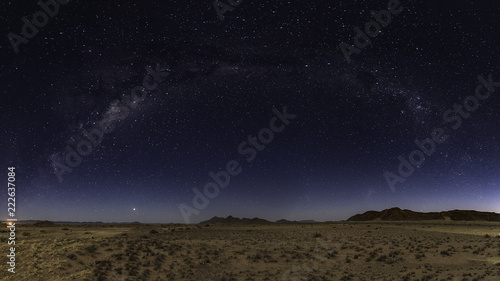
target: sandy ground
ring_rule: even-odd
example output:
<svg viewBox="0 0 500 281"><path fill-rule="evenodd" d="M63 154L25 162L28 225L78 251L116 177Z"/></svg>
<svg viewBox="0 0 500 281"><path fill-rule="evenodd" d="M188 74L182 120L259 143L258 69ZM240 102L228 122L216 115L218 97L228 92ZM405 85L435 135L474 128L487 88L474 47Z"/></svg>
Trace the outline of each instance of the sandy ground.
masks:
<svg viewBox="0 0 500 281"><path fill-rule="evenodd" d="M390 222L273 225L217 226L192 226L174 227L166 225L120 226L70 226L40 227L18 225L16 231L16 275L7 272L7 227L2 228L0 250L4 259L0 280L202 280L228 281L233 280L438 280L468 281L479 280L500 280L500 223L456 222L441 222Z"/></svg>

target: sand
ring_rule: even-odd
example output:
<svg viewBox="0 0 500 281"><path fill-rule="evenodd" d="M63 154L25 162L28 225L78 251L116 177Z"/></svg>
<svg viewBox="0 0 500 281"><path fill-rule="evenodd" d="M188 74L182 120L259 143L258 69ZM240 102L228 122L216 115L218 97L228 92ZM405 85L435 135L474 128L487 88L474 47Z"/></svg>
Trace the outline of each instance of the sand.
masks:
<svg viewBox="0 0 500 281"><path fill-rule="evenodd" d="M0 280L202 280L294 280L463 280L500 280L500 223L431 221L433 222L351 222L307 224L259 225L193 225L189 226L143 225L70 226L38 227L31 225L17 225L16 230L16 274L8 273L6 264L8 251L6 227L1 234L0 251L5 254Z"/></svg>

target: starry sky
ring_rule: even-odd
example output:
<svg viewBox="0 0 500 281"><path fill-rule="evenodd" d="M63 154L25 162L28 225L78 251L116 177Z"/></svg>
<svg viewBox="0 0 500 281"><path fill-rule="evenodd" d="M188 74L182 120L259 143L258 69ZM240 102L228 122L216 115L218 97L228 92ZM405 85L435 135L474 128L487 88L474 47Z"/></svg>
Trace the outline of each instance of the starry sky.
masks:
<svg viewBox="0 0 500 281"><path fill-rule="evenodd" d="M23 16L30 20L42 8L35 0L1 1L0 25L4 36L0 42L1 120L0 157L7 183L7 167L16 167L16 218L62 221L142 222L146 223L197 222L216 216L258 217L270 220L343 220L359 212L397 207L427 212L460 209L500 212L500 90L494 91L500 81L499 30L500 1L402 1L386 26L369 38L370 44L349 55L349 63L340 46L355 47L356 28L364 32L366 23L375 20L370 11L388 10L388 1L242 1L232 8L223 0L219 7L229 7L221 21L212 1L72 1L59 5L59 11L25 43L18 42L18 53L9 39L10 32L22 38ZM447 138L407 177L398 173L399 156L405 159L419 147L414 143L431 137L434 128L442 128ZM86 139L83 132L98 128L105 120L114 127L89 151L82 147L81 163L69 167L67 146L74 150ZM237 163L225 188L213 183L210 173L228 172L228 162ZM134 91L143 100L130 100L131 89L142 89L145 80L152 90ZM490 97L480 101L474 97L478 85L483 85L479 92ZM276 132L268 129L271 121L283 130ZM401 180L388 184L388 173ZM285 109L290 119L279 119ZM7 205L0 218L7 219ZM8 194L2 192L4 203Z"/></svg>

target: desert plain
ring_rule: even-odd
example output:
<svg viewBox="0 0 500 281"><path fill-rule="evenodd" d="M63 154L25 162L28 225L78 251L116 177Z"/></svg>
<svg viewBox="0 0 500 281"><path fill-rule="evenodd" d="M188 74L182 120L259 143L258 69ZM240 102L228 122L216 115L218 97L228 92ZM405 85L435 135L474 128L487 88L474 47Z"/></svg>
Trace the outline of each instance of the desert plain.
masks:
<svg viewBox="0 0 500 281"><path fill-rule="evenodd" d="M235 225L214 224L182 225L149 225L145 224L109 225L16 225L16 274L8 273L7 258L4 254L3 269L0 273L0 280L77 280L81 281L88 280L204 280L227 281L274 280L413 280L450 280L455 281L500 280L500 222L458 221L440 221L396 222L371 221L361 222L245 224ZM7 239L8 229L4 228L1 233L0 252L8 253Z"/></svg>

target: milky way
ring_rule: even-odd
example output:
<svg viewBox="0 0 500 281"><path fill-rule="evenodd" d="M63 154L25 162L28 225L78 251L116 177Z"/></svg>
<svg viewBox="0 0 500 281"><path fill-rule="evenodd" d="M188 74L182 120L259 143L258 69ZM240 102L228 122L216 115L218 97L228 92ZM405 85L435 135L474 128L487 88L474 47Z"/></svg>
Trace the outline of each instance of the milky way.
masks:
<svg viewBox="0 0 500 281"><path fill-rule="evenodd" d="M194 188L202 190L211 179L209 173L223 170L228 161L237 160L243 171L204 208L190 218L194 223L215 216L260 217L271 220L288 219L340 220L369 209L379 210L396 206L421 211L439 211L451 209L473 209L499 212L500 195L498 166L500 157L499 99L497 91L475 111L427 160L391 192L383 171L397 171L398 157L419 149L413 141L426 139L435 127L444 126L443 113L475 92L479 74L499 82L497 21L500 4L495 2L457 1L448 4L427 2L418 4L402 1L403 11L392 17L392 22L348 63L339 46L343 42L353 43L356 28L374 19L369 12L387 8L387 1L354 1L335 3L244 2L220 20L211 2L162 1L106 3L102 1L70 1L26 44L21 44L16 55L6 35L0 46L4 100L1 113L3 122L2 159L6 166L15 166L18 174L18 216L23 219L90 221L184 222L178 204L192 204ZM65 164L65 147L75 148L85 137L82 132L96 127L106 118L119 111L119 102L148 75L147 69L158 67L170 74L116 125L112 132L103 134L102 141L60 182L53 162ZM284 108L297 116L249 163L238 150L238 145L268 126L274 110ZM22 34L23 18L41 9L34 1L0 3L4 16L1 22L4 32Z"/></svg>

